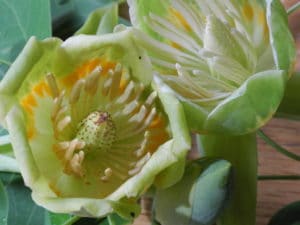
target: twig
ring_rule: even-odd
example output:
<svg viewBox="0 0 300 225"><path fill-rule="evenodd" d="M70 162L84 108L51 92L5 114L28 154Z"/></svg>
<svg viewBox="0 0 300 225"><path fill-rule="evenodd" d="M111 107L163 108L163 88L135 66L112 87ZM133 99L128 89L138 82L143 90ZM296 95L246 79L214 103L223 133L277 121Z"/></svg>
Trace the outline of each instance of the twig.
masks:
<svg viewBox="0 0 300 225"><path fill-rule="evenodd" d="M290 15L294 12L298 10L299 8L300 10L300 2L297 3L292 6L287 10L287 14Z"/></svg>
<svg viewBox="0 0 300 225"><path fill-rule="evenodd" d="M276 150L281 153L288 157L298 161L300 161L300 156L293 153L284 148L278 144L270 138L261 130L260 129L257 133L266 143L275 148L275 150Z"/></svg>

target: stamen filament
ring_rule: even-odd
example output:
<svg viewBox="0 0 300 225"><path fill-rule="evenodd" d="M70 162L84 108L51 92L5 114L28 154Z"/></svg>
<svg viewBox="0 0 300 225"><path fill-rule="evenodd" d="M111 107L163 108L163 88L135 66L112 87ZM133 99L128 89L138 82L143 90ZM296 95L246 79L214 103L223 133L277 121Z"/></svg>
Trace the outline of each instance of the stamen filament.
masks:
<svg viewBox="0 0 300 225"><path fill-rule="evenodd" d="M79 100L83 86L85 86L85 80L81 79L77 81L73 87L71 91L70 98L69 97L69 102L72 106L74 104Z"/></svg>
<svg viewBox="0 0 300 225"><path fill-rule="evenodd" d="M55 76L54 78L53 74L49 73L46 75L46 79L50 88L52 95L53 98L55 98L59 96L59 91L56 81Z"/></svg>
<svg viewBox="0 0 300 225"><path fill-rule="evenodd" d="M86 93L88 93L92 95L94 95L98 88L98 83L102 70L103 69L99 66L98 66L86 77L85 81L85 89Z"/></svg>
<svg viewBox="0 0 300 225"><path fill-rule="evenodd" d="M58 122L57 127L58 131L60 132L64 130L71 122L71 117L69 116L64 117L62 120L61 120Z"/></svg>
<svg viewBox="0 0 300 225"><path fill-rule="evenodd" d="M117 64L114 70L115 71L111 71L108 73L111 73L112 79L112 84L110 88L110 92L109 95L111 100L115 98L117 96L121 79L122 73L122 66L121 64Z"/></svg>

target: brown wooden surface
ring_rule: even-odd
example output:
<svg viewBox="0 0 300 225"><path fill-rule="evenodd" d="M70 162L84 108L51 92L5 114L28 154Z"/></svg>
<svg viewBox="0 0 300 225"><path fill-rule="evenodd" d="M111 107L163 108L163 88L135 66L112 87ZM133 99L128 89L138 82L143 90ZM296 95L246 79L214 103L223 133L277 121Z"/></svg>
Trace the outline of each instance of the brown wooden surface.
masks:
<svg viewBox="0 0 300 225"><path fill-rule="evenodd" d="M266 225L273 214L285 205L298 200L300 201L300 181L280 181L259 181L258 186L257 220L257 225ZM259 166L258 170L260 175L300 175L300 162L291 159L279 153L261 139L262 138L257 137L258 142L259 156ZM291 151L300 155L300 121L290 121L290 120L274 118L263 128L264 132L275 141ZM148 210L144 209L140 217L135 221L134 225L149 225L148 219L150 215Z"/></svg>
<svg viewBox="0 0 300 225"><path fill-rule="evenodd" d="M257 220L257 225L267 225L270 218L275 212L285 205L298 200L300 201L300 181L280 181L259 181L258 185ZM300 163L281 154L265 143L262 139L258 138L258 146L259 152L258 156L259 166L258 170L260 175L300 175ZM263 129L265 133L277 142L286 148L300 155L300 122L275 118L270 121ZM296 66L296 70L300 71L300 12L290 16L290 26L293 31L293 34L297 44L298 52L298 58ZM134 225L148 225L149 211L147 210L143 210L139 218L135 221ZM300 1L300 0L286 0L285 2L287 7Z"/></svg>
<svg viewBox="0 0 300 225"><path fill-rule="evenodd" d="M279 209L287 204L300 199L300 181L258 181L258 193L257 216L257 225L266 225L270 217ZM259 174L268 175L272 175L276 174L281 175L300 175L300 162L291 159L277 152L258 137L259 155ZM300 154L300 121L298 122L281 119L272 119L263 129L272 139L286 148L296 153Z"/></svg>

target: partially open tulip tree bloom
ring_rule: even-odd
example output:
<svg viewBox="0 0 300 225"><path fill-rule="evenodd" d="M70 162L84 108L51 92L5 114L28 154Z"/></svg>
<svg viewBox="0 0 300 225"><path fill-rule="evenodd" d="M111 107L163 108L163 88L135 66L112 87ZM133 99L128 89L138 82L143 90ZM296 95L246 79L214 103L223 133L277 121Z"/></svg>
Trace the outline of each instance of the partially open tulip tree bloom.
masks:
<svg viewBox="0 0 300 225"><path fill-rule="evenodd" d="M42 41L31 38L0 84L0 102L2 123L9 131L16 158L26 185L32 189L32 197L37 203L54 212L72 213L83 216L100 217L115 212L126 218L138 216L139 208L136 201L153 183L160 187L170 186L179 179L183 173L186 152L190 147L190 141L182 109L174 97L166 95L162 95L151 87L152 75L149 60L143 50L134 43L130 30L99 36L78 35L63 42L56 38L49 38Z"/></svg>
<svg viewBox="0 0 300 225"><path fill-rule="evenodd" d="M293 39L288 29L286 12L279 0L244 0L240 1L234 0L169 0L165 1L151 0L129 0L131 18L133 25L139 29L136 33L136 37L147 50L158 73L156 80L160 87L166 91L172 90L181 101L185 109L190 128L198 132L205 132L233 134L244 134L254 131L270 119L276 110L283 96L285 83L293 67L295 52Z"/></svg>
<svg viewBox="0 0 300 225"><path fill-rule="evenodd" d="M293 39L288 28L287 13L279 0L168 0L164 1L152 0L129 0L130 15L134 28L136 26L135 37L148 52L156 71L155 80L160 90L165 93L171 93L178 98L184 108L190 130L204 135L201 140L203 149L206 156L223 158L231 162L234 169L233 187L228 204L218 219L218 225L254 225L256 214L257 152L254 132L266 123L275 113L283 97L286 83L292 73L295 60L295 48Z"/></svg>

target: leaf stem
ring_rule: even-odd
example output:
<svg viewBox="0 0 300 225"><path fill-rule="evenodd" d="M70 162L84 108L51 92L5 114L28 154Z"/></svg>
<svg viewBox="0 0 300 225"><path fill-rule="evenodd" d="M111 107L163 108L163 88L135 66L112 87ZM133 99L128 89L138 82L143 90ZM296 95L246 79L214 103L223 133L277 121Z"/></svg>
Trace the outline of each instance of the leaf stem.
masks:
<svg viewBox="0 0 300 225"><path fill-rule="evenodd" d="M298 175L259 175L258 178L258 180L300 180L300 176Z"/></svg>
<svg viewBox="0 0 300 225"><path fill-rule="evenodd" d="M75 222L77 221L82 217L74 216L69 219L64 223L61 225L71 225Z"/></svg>
<svg viewBox="0 0 300 225"><path fill-rule="evenodd" d="M218 219L217 225L254 225L255 223L256 214L257 178L257 156L256 133L250 133L250 134L238 136L218 135L201 135L201 142L203 147L204 155L208 157L214 157L226 159L232 164L234 171L231 184L232 186L231 190L236 190L230 192L227 204L222 213Z"/></svg>
<svg viewBox="0 0 300 225"><path fill-rule="evenodd" d="M270 138L261 130L260 129L257 133L266 143L275 148L275 150L276 150L284 155L297 161L300 161L300 156L293 153L284 148L278 144Z"/></svg>
<svg viewBox="0 0 300 225"><path fill-rule="evenodd" d="M300 9L300 2L297 3L292 6L287 10L287 14L290 15L297 10Z"/></svg>

